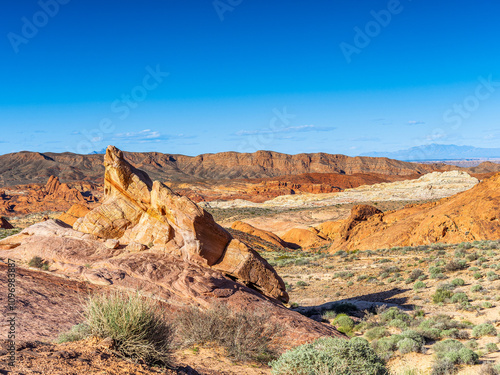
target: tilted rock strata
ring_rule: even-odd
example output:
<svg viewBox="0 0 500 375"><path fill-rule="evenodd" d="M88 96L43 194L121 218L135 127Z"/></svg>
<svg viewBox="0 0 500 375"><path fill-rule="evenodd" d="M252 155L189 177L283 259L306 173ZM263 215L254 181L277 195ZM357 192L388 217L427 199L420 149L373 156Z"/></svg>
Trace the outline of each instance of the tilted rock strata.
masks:
<svg viewBox="0 0 500 375"><path fill-rule="evenodd" d="M80 218L86 215L90 210L88 207L82 204L74 204L68 211L62 214L58 217L58 219L71 226L73 226L76 221Z"/></svg>
<svg viewBox="0 0 500 375"><path fill-rule="evenodd" d="M342 336L332 326L314 321L284 307L276 301L265 297L256 291L234 281L215 270L186 261L174 255L155 251L151 249L139 252L129 252L126 247L120 246L116 249L108 247L105 242L92 235L76 231L59 221L50 220L33 225L17 234L0 241L0 256L26 262L34 256L38 256L50 263L50 273L87 281L99 285L139 290L152 294L171 305L179 307L193 305L207 307L216 302L223 302L237 310L246 309L266 311L271 321L284 324L286 333L280 339L287 347L296 346L323 336Z"/></svg>
<svg viewBox="0 0 500 375"><path fill-rule="evenodd" d="M225 230L214 221L211 215L186 197L180 196L159 181L152 182L147 174L131 166L124 158L122 152L111 145L105 155L105 184L104 188L105 198L103 204L76 221L73 226L75 230L107 239L111 238L118 239L121 244L140 243L155 250L180 256L185 260L214 268L262 291L271 297L286 301L288 297L282 280L271 266L252 249L235 239Z"/></svg>
<svg viewBox="0 0 500 375"><path fill-rule="evenodd" d="M231 228L240 231L260 238L263 240L268 242L273 245L278 247L280 249L285 250L288 244L280 238L280 237L273 233L265 230L259 229L247 223L240 221L235 221L231 226Z"/></svg>

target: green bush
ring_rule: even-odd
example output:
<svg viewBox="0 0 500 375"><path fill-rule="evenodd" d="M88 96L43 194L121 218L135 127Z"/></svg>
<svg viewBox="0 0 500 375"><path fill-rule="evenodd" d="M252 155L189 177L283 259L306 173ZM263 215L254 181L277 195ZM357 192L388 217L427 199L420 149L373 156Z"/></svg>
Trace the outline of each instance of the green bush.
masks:
<svg viewBox="0 0 500 375"><path fill-rule="evenodd" d="M446 271L448 271L452 272L453 271L463 270L463 269L467 268L467 264L465 260L463 260L451 259L444 267Z"/></svg>
<svg viewBox="0 0 500 375"><path fill-rule="evenodd" d="M481 285L475 285L471 287L471 291L474 292L478 292L484 289L483 288Z"/></svg>
<svg viewBox="0 0 500 375"><path fill-rule="evenodd" d="M251 360L266 362L276 357L275 349L271 344L282 331L282 327L269 322L267 314L263 311L244 310L235 312L225 305L220 303L211 306L204 311L194 307L187 309L178 315L175 321L179 339L183 346L202 345L215 343L226 349L228 355L233 358L244 361Z"/></svg>
<svg viewBox="0 0 500 375"><path fill-rule="evenodd" d="M426 288L426 284L425 283L421 281L417 281L413 286L413 288L415 291Z"/></svg>
<svg viewBox="0 0 500 375"><path fill-rule="evenodd" d="M468 298L466 294L462 292L458 293L455 293L451 298L451 302L454 303L459 303L468 302Z"/></svg>
<svg viewBox="0 0 500 375"><path fill-rule="evenodd" d="M498 346L494 343L490 343L486 344L486 350L490 353L497 352L498 350Z"/></svg>
<svg viewBox="0 0 500 375"><path fill-rule="evenodd" d="M49 265L48 261L44 261L41 257L37 256L34 256L28 263L29 266L32 267L38 268L43 270L47 270L49 269Z"/></svg>
<svg viewBox="0 0 500 375"><path fill-rule="evenodd" d="M141 359L150 364L167 365L170 360L169 356L172 334L172 328L167 322L160 306L153 300L145 298L138 293L126 293L115 291L108 294L96 294L90 297L85 308L84 315L91 335L101 338L110 338L114 340L116 349L125 356L137 359Z"/></svg>
<svg viewBox="0 0 500 375"><path fill-rule="evenodd" d="M397 346L398 349L401 354L404 354L412 352L416 352L420 351L420 347L417 342L409 338L403 338L402 340L398 341Z"/></svg>
<svg viewBox="0 0 500 375"><path fill-rule="evenodd" d="M487 323L483 323L478 325L477 325L473 328L472 333L473 336L477 338L477 337L488 336L495 336L497 333L496 328L491 324Z"/></svg>
<svg viewBox="0 0 500 375"><path fill-rule="evenodd" d="M487 272L487 277L488 281L494 281L499 279L500 278L494 271L491 271Z"/></svg>
<svg viewBox="0 0 500 375"><path fill-rule="evenodd" d="M366 332L364 335L367 339L371 341L376 339L380 339L389 335L389 333L386 328L382 327L374 327Z"/></svg>
<svg viewBox="0 0 500 375"><path fill-rule="evenodd" d="M345 314L340 314L334 319L333 323L337 328L340 332L347 334L351 334L355 324L353 319L348 316Z"/></svg>
<svg viewBox="0 0 500 375"><path fill-rule="evenodd" d="M319 375L323 374L336 375L388 375L389 373L382 360L369 345L366 340L358 338L353 338L349 341L344 339L328 337L318 339L312 343L299 346L282 354L280 358L270 363L273 375Z"/></svg>
<svg viewBox="0 0 500 375"><path fill-rule="evenodd" d="M479 356L470 349L466 348L461 342L450 339L449 339L433 344L433 348L436 354L437 359L432 370L432 375L441 375L454 373L455 366L463 364L474 364L478 362Z"/></svg>
<svg viewBox="0 0 500 375"><path fill-rule="evenodd" d="M451 281L451 284L455 286L462 286L466 283L465 282L463 279L459 278L455 278L455 279Z"/></svg>
<svg viewBox="0 0 500 375"><path fill-rule="evenodd" d="M434 303L442 303L446 301L447 299L451 298L453 294L451 291L443 289L437 289L434 295L432 295L433 304Z"/></svg>

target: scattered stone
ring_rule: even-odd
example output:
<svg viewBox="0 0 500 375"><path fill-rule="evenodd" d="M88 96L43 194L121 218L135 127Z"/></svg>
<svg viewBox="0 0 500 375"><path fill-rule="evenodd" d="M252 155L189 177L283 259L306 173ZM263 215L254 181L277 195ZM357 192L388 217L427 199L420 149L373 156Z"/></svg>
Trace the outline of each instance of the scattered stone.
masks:
<svg viewBox="0 0 500 375"><path fill-rule="evenodd" d="M147 246L139 243L137 242L132 242L126 246L125 249L126 251L131 252L138 252L143 251L147 249ZM107 240L106 243L107 245L108 241L115 241L118 243L120 243L116 240Z"/></svg>
<svg viewBox="0 0 500 375"><path fill-rule="evenodd" d="M118 248L120 244L118 240L114 239L109 239L105 241L105 245L107 248L114 249ZM126 248L129 249L129 247Z"/></svg>

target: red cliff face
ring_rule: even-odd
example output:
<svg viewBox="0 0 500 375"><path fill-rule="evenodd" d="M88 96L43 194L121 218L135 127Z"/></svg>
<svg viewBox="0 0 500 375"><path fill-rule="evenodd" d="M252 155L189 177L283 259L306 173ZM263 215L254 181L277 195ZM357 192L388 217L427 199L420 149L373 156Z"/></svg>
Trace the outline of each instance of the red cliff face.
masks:
<svg viewBox="0 0 500 375"><path fill-rule="evenodd" d="M214 154L205 154L194 157L181 155L164 154L155 152L145 153L123 153L135 167L145 171L154 179L165 181L177 181L194 182L202 179L223 180L239 178L273 178L281 176L314 173L331 173L344 175L363 174L373 174L399 176L421 175L433 171L443 171L457 169L457 167L440 164L422 164L403 162L386 158L354 157L321 153L291 155L268 151L260 151L253 153L226 152ZM45 183L51 174L65 181L85 181L102 182L103 169L103 155L80 155L68 153L40 153L22 152L0 156L0 186L34 183ZM491 172L500 165L482 166L479 173Z"/></svg>

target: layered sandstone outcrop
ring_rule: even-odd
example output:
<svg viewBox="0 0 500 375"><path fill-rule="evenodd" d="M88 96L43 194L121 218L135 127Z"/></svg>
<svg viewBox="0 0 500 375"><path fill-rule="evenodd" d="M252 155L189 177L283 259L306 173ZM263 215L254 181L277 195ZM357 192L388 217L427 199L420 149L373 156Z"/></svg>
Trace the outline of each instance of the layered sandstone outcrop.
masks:
<svg viewBox="0 0 500 375"><path fill-rule="evenodd" d="M282 239L287 242L289 247L300 248L306 249L320 247L330 243L324 238L320 236L318 231L314 228L309 228L305 229L301 228L292 228L282 236Z"/></svg>
<svg viewBox="0 0 500 375"><path fill-rule="evenodd" d="M72 205L71 208L66 212L65 212L58 217L58 220L60 220L65 223L71 226L73 226L78 219L84 216L91 211L90 210L87 206L79 203Z"/></svg>
<svg viewBox="0 0 500 375"><path fill-rule="evenodd" d="M231 226L232 229L236 230L258 237L263 240L275 246L280 250L286 250L288 244L275 234L271 232L265 230L259 229L247 223L240 221L235 221Z"/></svg>
<svg viewBox="0 0 500 375"><path fill-rule="evenodd" d="M369 211L364 220L355 220L351 218L343 222L340 232L331 246L330 251L356 249L362 250L398 246L410 246L423 245L440 242L445 243L458 243L466 241L483 240L498 240L500 236L500 172L492 177L481 182L469 190L441 200L437 202L418 205L410 205L401 210L382 213L373 208Z"/></svg>
<svg viewBox="0 0 500 375"><path fill-rule="evenodd" d="M77 231L90 234L103 239L117 239L122 244L138 243L148 247L157 252L168 253L181 257L185 260L218 270L260 290L271 297L286 301L288 297L282 280L271 266L251 248L234 238L224 229L215 222L210 214L188 199L175 193L161 182L151 180L147 174L135 168L125 160L122 152L111 145L107 150L104 163L105 167L104 190L105 198L102 204L75 222L73 228Z"/></svg>
<svg viewBox="0 0 500 375"><path fill-rule="evenodd" d="M207 307L216 302L226 303L235 310L249 310L266 311L270 320L282 324L286 330L280 341L286 346L291 347L324 336L342 336L332 326L316 322L284 307L280 302L264 296L257 291L227 277L213 268L186 261L175 255L151 249L143 251L131 252L121 245L115 248L94 235L77 231L59 221L48 220L24 229L21 233L6 238L0 241L0 256L18 260L18 266L36 256L48 261L50 273L64 276L111 288L124 288L141 291L155 296L173 308L194 305Z"/></svg>

